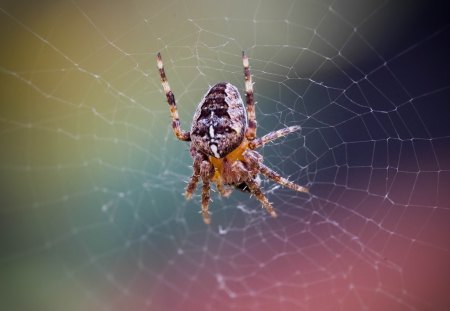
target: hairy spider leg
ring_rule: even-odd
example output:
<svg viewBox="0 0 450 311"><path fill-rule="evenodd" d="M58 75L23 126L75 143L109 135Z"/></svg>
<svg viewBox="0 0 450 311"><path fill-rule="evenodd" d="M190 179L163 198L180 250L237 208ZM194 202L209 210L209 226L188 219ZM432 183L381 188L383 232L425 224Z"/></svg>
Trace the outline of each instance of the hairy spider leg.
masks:
<svg viewBox="0 0 450 311"><path fill-rule="evenodd" d="M173 131L177 138L182 141L190 141L190 133L186 131L181 130L179 117L176 104L175 97L169 85L165 72L160 52L157 55L157 65L160 75L162 84L170 109L172 120L172 125Z"/></svg>
<svg viewBox="0 0 450 311"><path fill-rule="evenodd" d="M244 70L245 84L246 103L248 122L248 126L246 130L245 137L250 141L254 140L256 136L257 123L256 119L254 98L253 87L252 79L249 66L249 61L247 56L244 51L242 54Z"/></svg>
<svg viewBox="0 0 450 311"><path fill-rule="evenodd" d="M203 185L202 186L202 192L201 213L205 224L210 224L211 220L209 212L210 190L210 182L214 174L214 169L211 163L205 160L201 163L200 167L200 171Z"/></svg>
<svg viewBox="0 0 450 311"><path fill-rule="evenodd" d="M288 180L262 163L258 163L259 169L260 172L267 177L277 183L283 186L296 191L300 192L309 193L309 190L306 188L296 184Z"/></svg>
<svg viewBox="0 0 450 311"><path fill-rule="evenodd" d="M272 205L268 200L266 196L262 193L261 189L258 185L255 180L251 179L250 179L246 181L246 183L252 194L258 199L269 214L273 217L277 217L277 215Z"/></svg>
<svg viewBox="0 0 450 311"><path fill-rule="evenodd" d="M290 126L292 127L288 127L275 131L271 132L260 138L256 138L255 140L249 142L248 146L252 150L263 146L269 142L287 135L293 132L300 130L302 128L299 126Z"/></svg>
<svg viewBox="0 0 450 311"><path fill-rule="evenodd" d="M210 189L210 183L209 179L203 179L202 192L201 215L202 213L203 220L205 224L210 224L211 222L209 211Z"/></svg>
<svg viewBox="0 0 450 311"><path fill-rule="evenodd" d="M190 179L185 191L185 198L187 199L191 199L194 192L195 192L200 175L200 165L202 161L202 159L200 155L199 155L195 157L193 165L193 174Z"/></svg>
<svg viewBox="0 0 450 311"><path fill-rule="evenodd" d="M232 190L230 187L224 186L222 182L220 181L216 181L216 187L219 192L221 196L226 197L227 197L231 194Z"/></svg>

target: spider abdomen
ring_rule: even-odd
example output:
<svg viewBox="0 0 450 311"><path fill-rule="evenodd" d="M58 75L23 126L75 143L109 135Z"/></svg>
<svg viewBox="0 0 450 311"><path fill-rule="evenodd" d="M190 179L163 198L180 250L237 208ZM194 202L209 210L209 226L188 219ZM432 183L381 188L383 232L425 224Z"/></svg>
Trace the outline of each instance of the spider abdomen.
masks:
<svg viewBox="0 0 450 311"><path fill-rule="evenodd" d="M243 141L247 123L247 117L245 107L237 88L229 83L222 82L217 84L210 88L198 106L194 115L190 134L191 136L191 144L195 146L197 150L206 155L218 158L223 158L239 146Z"/></svg>

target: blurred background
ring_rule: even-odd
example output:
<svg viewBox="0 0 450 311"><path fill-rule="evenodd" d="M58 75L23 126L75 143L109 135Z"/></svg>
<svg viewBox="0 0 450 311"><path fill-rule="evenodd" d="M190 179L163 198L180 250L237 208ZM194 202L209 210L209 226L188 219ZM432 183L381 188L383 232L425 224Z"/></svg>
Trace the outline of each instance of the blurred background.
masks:
<svg viewBox="0 0 450 311"><path fill-rule="evenodd" d="M450 91L449 9L444 2L398 1L179 1L0 1L0 103L0 310L450 310L449 286L450 272L450 127L448 123ZM171 130L169 112L156 67L156 53L161 51L169 81L176 97L183 129L189 129L196 106L209 87L222 80L236 85L243 94L244 84L241 51L249 55L257 103L258 136L297 123L303 130L270 144L261 150L266 164L294 182L310 187L311 195L294 193L265 180L261 185L280 216L271 220L254 197L236 190L227 200L212 193L212 225L202 224L199 195L186 203L182 193L192 171L188 144L177 141Z"/></svg>

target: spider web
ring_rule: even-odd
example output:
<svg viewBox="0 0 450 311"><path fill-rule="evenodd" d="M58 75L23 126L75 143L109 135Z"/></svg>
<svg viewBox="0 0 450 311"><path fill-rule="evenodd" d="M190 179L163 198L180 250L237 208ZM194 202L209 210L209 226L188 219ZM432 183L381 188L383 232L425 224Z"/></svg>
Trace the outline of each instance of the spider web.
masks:
<svg viewBox="0 0 450 311"><path fill-rule="evenodd" d="M448 8L438 2L429 5L408 1L233 1L225 3L218 1L62 1L32 3L2 2L0 7L2 43L0 66L2 112L0 116L1 161L0 232L0 309L9 310L449 310L450 219L450 129L447 122L450 93ZM310 189L310 196L284 189L266 180L261 185L280 217L271 220L254 197L236 191L226 200L213 193L211 202L212 224L205 227L199 214L200 196L186 202L181 194L192 171L188 145L177 141L171 131L169 114L156 67L155 54L161 50L170 84L176 96L183 129L188 129L197 104L210 85L226 80L244 90L241 50L249 55L257 103L258 136L287 126L301 125L302 130L267 145L261 151L267 165L291 180Z"/></svg>

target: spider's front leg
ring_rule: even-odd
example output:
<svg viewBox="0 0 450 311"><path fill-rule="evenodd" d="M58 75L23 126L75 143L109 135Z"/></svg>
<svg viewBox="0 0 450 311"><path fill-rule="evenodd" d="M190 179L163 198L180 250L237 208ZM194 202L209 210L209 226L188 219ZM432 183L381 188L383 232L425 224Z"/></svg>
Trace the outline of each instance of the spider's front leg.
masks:
<svg viewBox="0 0 450 311"><path fill-rule="evenodd" d="M262 137L254 139L254 140L249 142L249 148L253 150L263 146L268 143L272 141L285 136L296 131L300 130L302 128L299 126L291 126L275 131L271 132Z"/></svg>
<svg viewBox="0 0 450 311"><path fill-rule="evenodd" d="M256 120L255 107L253 87L252 77L250 72L248 56L244 53L246 52L242 52L244 70L245 86L246 104L248 120L248 126L245 135L248 140L251 141L256 137L257 122Z"/></svg>
<svg viewBox="0 0 450 311"><path fill-rule="evenodd" d="M175 97L171 89L166 76L162 60L160 52L157 55L157 64L162 84L170 109L172 120L172 125L173 131L177 138L182 141L190 141L190 133L186 131L181 130L179 117L176 104Z"/></svg>

